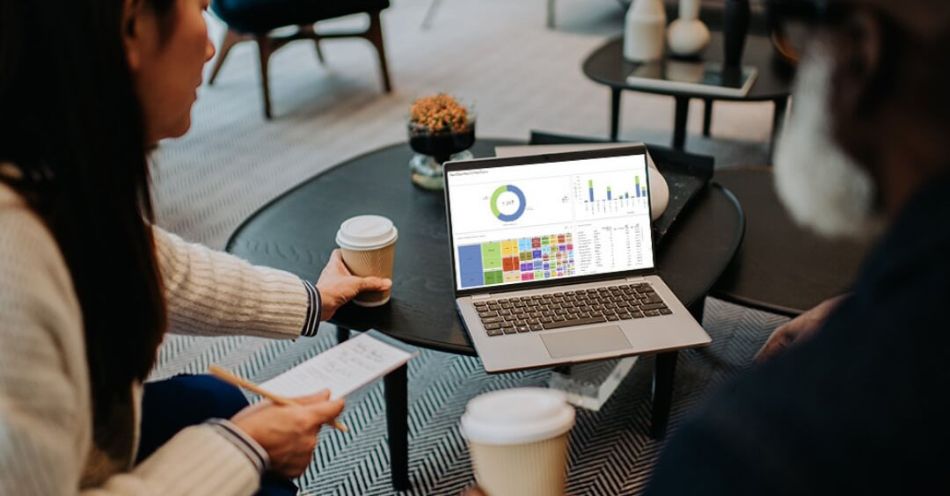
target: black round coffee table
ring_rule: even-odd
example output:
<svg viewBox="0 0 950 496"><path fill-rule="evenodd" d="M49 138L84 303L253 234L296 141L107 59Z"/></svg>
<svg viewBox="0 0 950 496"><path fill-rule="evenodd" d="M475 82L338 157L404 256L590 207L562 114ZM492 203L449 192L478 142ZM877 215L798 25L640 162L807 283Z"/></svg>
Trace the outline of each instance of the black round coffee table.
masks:
<svg viewBox="0 0 950 496"><path fill-rule="evenodd" d="M440 351L469 355L476 354L459 320L455 308L443 194L417 189L409 180L408 162L413 153L407 144L396 144L350 159L306 181L262 207L238 228L227 243L227 251L257 264L283 269L314 281L335 247L335 234L341 222L351 216L370 213L388 216L399 229L391 303L374 309L346 305L330 320L343 331L375 329L404 342ZM742 242L745 224L742 208L730 191L713 183L696 195L658 246L656 258L659 273L682 302L701 320L704 298L727 267ZM408 489L408 429L407 370L405 366L384 378L393 482L395 489ZM672 395L677 352L658 353L654 368L653 433L659 437L665 431ZM476 157L493 156L495 146L526 144L517 140L480 139L471 150Z"/></svg>
<svg viewBox="0 0 950 496"><path fill-rule="evenodd" d="M407 343L441 351L475 356L475 351L457 316L454 301L443 195L414 187L410 182L407 164L412 154L407 144L399 144L380 149L346 161L308 180L262 207L238 228L227 244L228 251L254 263L283 269L314 281L335 247L335 234L342 221L354 215L374 213L390 217L399 229L391 304L376 308L365 308L348 305L339 310L330 322L354 330L376 329ZM657 269L673 291L687 307L701 306L703 299L729 263L741 242L744 226L742 209L729 192L714 185L699 194L687 212L682 214L657 251ZM471 149L477 157L493 156L495 146L523 144L512 140L482 139Z"/></svg>
<svg viewBox="0 0 950 496"><path fill-rule="evenodd" d="M747 228L743 243L732 264L717 283L711 294L716 297L742 305L789 316L795 316L815 306L826 299L839 295L849 290L870 247L868 243L846 240L827 240L796 224L779 200L774 187L774 175L771 167L761 166L719 170L713 178L734 192L747 212Z"/></svg>
<svg viewBox="0 0 950 496"><path fill-rule="evenodd" d="M790 92L790 74L788 69L776 62L773 48L768 37L749 34L747 38L742 65L757 67L758 77L747 95L741 97L717 95L704 92L674 89L663 89L631 83L626 79L637 66L623 58L623 37L612 39L594 51L583 63L583 72L590 79L611 88L610 113L610 140L617 141L619 132L619 115L622 91L626 90L672 96L676 101L672 147L681 151L685 145L689 100L693 98L703 99L706 103L703 133L708 136L710 131L712 100L744 101L774 101L773 134L784 117ZM713 32L710 44L702 54L702 59L711 62L723 62L723 38L721 32Z"/></svg>

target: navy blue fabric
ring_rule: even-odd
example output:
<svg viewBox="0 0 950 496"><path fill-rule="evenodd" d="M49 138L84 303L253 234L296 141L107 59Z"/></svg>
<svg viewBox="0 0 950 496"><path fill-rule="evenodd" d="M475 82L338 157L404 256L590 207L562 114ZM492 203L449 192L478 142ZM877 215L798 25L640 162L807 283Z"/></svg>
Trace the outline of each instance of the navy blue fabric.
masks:
<svg viewBox="0 0 950 496"><path fill-rule="evenodd" d="M322 0L213 0L211 4L212 11L233 29L241 32L252 33L265 33L274 29L286 26L311 24L323 20L359 13L383 10L389 7L389 0L350 0L333 2Z"/></svg>
<svg viewBox="0 0 950 496"><path fill-rule="evenodd" d="M248 401L239 389L210 375L180 375L166 380L146 383L144 387L140 444L136 463L141 462L177 433L187 427L203 423L210 418L228 419L248 405ZM298 489L292 481L268 473L263 476L258 496L286 496L295 495Z"/></svg>
<svg viewBox="0 0 950 496"><path fill-rule="evenodd" d="M880 494L950 494L950 333L947 310L950 299L950 176L932 182L909 202L866 263L853 292L812 339L793 348L728 385L674 435L662 453L647 494L705 495Z"/></svg>

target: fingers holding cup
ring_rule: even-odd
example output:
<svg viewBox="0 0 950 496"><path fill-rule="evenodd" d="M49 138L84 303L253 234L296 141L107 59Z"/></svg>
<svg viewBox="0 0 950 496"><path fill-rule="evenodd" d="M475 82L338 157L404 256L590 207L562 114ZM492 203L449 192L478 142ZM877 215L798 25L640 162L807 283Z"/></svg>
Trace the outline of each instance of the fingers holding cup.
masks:
<svg viewBox="0 0 950 496"><path fill-rule="evenodd" d="M383 305L389 301L391 294L391 280L394 266L396 242L398 238L398 231L391 221L385 217L374 215L364 215L351 218L343 222L337 234L336 240L340 248L339 253L343 263L348 271L355 276L363 278L359 283L360 293L352 300L358 305L370 307Z"/></svg>

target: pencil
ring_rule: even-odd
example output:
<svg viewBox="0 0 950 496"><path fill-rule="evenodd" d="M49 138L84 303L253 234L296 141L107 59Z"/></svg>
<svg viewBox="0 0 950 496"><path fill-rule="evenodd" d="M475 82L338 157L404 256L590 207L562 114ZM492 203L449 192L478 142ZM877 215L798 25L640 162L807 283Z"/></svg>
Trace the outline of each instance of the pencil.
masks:
<svg viewBox="0 0 950 496"><path fill-rule="evenodd" d="M267 399L279 405L297 405L299 403L292 399L288 398L269 392L253 382L238 376L217 365L209 365L209 373L218 378L235 386L246 389ZM330 423L332 427L342 432L348 432L347 426L341 422L334 420Z"/></svg>

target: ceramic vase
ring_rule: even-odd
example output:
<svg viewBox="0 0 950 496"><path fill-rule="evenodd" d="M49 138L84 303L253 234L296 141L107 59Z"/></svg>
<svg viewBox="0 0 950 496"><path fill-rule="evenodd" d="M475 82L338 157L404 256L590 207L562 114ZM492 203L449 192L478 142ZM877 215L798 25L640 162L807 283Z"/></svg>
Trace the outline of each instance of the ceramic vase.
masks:
<svg viewBox="0 0 950 496"><path fill-rule="evenodd" d="M644 62L658 60L663 57L665 45L666 14L662 0L634 0L627 12L625 22L623 54L627 60L635 62Z"/></svg>
<svg viewBox="0 0 950 496"><path fill-rule="evenodd" d="M673 21L668 28L668 42L671 53L679 56L689 57L698 55L710 42L710 32L706 25L699 19L700 0L680 0L679 7L679 18Z"/></svg>

